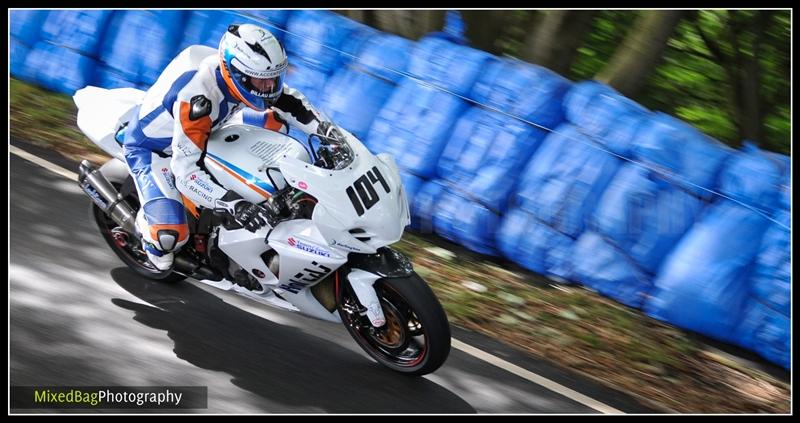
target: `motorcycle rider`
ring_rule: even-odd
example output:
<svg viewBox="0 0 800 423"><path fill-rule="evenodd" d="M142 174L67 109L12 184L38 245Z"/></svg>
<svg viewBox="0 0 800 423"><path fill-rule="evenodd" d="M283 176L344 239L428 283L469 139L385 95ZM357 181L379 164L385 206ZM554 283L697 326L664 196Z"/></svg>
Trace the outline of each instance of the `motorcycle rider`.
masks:
<svg viewBox="0 0 800 423"><path fill-rule="evenodd" d="M184 204L225 210L236 222L253 232L274 222L276 211L244 200L240 195L221 186L203 165L209 134L225 123L244 106L264 114L263 127L286 133L290 124L307 134L315 133L337 137L341 135L332 123L325 120L300 92L284 85L288 62L284 47L268 30L253 24L232 24L222 36L217 53L209 54L206 47L190 46L173 59L147 93L126 129L123 145L124 155L135 180L141 205L136 221L148 259L159 270L167 270L173 265L174 252L187 242L189 233ZM157 169L152 165L154 156L171 157L171 171L165 167Z"/></svg>

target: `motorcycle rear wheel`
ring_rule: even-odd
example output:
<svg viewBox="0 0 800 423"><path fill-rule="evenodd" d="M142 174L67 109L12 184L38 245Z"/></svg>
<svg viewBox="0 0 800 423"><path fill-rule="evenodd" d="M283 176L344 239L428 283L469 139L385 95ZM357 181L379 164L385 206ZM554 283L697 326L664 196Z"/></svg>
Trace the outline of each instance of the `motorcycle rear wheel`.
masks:
<svg viewBox="0 0 800 423"><path fill-rule="evenodd" d="M170 270L164 271L158 270L150 263L141 247L140 243L135 234L124 233L116 235L111 231L119 225L93 202L90 206L90 213L97 225L101 235L114 253L131 269L140 275L150 279L168 283L180 281L187 277ZM140 206L136 189L132 188L130 193L123 198L137 212ZM121 184L113 183L114 187L121 192ZM120 237L126 238L121 242ZM125 183L132 183L131 180Z"/></svg>

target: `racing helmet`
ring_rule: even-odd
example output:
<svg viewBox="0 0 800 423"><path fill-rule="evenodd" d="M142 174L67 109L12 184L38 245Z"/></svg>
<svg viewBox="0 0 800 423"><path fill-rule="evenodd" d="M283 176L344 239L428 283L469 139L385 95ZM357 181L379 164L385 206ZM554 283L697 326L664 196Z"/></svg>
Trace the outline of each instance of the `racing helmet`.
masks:
<svg viewBox="0 0 800 423"><path fill-rule="evenodd" d="M288 60L284 47L268 30L253 24L234 24L229 26L219 44L220 70L223 78L232 95L254 110L263 111L272 106L282 93L288 65Z"/></svg>

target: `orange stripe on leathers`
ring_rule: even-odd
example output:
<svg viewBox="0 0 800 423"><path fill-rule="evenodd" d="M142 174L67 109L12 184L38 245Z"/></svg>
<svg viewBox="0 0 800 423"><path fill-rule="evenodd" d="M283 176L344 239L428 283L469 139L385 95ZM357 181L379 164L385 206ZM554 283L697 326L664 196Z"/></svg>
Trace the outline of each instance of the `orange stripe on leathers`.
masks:
<svg viewBox="0 0 800 423"><path fill-rule="evenodd" d="M190 120L189 115L191 108L191 104L184 102L180 102L180 121L183 132L200 150L204 150L212 127L212 121L210 116L204 116L196 120Z"/></svg>
<svg viewBox="0 0 800 423"><path fill-rule="evenodd" d="M152 224L154 225L149 225L150 235L153 240L158 240L158 230L172 230L178 232L178 238L175 243L177 243L187 239L189 234L188 224Z"/></svg>
<svg viewBox="0 0 800 423"><path fill-rule="evenodd" d="M264 126L265 128L274 131L279 132L284 128L283 123L278 120L274 115L274 111L271 110L267 112L265 121Z"/></svg>
<svg viewBox="0 0 800 423"><path fill-rule="evenodd" d="M182 199L184 207L196 218L199 218L199 211L197 210L197 206L188 198L185 195L181 194Z"/></svg>

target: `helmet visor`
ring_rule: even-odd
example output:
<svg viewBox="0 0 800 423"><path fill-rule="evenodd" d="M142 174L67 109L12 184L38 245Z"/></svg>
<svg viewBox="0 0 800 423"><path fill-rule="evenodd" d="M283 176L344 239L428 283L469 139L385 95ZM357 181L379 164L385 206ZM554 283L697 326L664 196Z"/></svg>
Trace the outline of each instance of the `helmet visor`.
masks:
<svg viewBox="0 0 800 423"><path fill-rule="evenodd" d="M280 83L280 77L266 78L251 78L250 83L255 90L257 95L267 95L271 94L275 92Z"/></svg>
<svg viewBox="0 0 800 423"><path fill-rule="evenodd" d="M230 64L231 75L235 82L244 93L240 93L247 98L251 103L256 104L261 108L262 104L267 107L276 101L282 92L286 71L286 66L284 65L270 72L266 72L262 75L255 76L249 75L236 66L237 59L233 59Z"/></svg>
<svg viewBox="0 0 800 423"><path fill-rule="evenodd" d="M276 76L263 78L259 78L247 75L240 71L234 66L232 66L232 76L247 92L249 94L264 98L270 98L281 92L283 85L285 72Z"/></svg>

